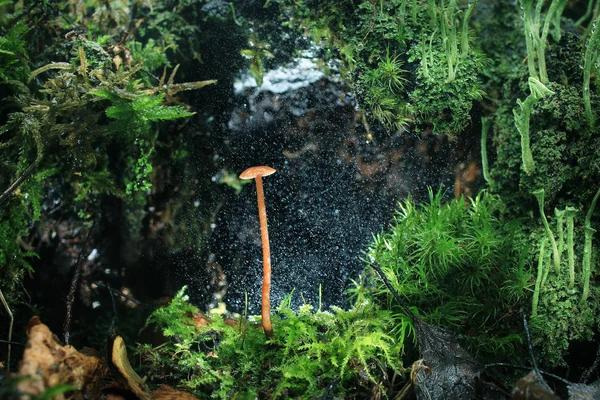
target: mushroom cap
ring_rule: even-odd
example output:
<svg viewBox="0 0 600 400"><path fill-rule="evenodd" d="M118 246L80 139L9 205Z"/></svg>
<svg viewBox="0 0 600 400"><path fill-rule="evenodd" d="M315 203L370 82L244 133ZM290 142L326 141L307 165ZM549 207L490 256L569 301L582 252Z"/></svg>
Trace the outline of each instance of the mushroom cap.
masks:
<svg viewBox="0 0 600 400"><path fill-rule="evenodd" d="M255 166L247 169L240 174L239 179L253 179L257 177L268 176L276 172L276 170L268 166Z"/></svg>

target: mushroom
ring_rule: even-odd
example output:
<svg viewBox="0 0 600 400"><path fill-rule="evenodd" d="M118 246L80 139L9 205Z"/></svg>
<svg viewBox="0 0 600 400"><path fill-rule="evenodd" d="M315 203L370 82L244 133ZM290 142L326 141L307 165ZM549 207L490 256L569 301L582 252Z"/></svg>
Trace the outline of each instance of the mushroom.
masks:
<svg viewBox="0 0 600 400"><path fill-rule="evenodd" d="M271 274L271 264L267 222L266 211L262 181L262 176L269 176L277 171L269 166L256 166L247 169L239 175L240 179L255 179L256 183L259 217L261 234L261 238L263 254L263 276L262 299L262 307L261 311L262 319L262 325L267 339L273 339L273 332L270 317L270 296Z"/></svg>

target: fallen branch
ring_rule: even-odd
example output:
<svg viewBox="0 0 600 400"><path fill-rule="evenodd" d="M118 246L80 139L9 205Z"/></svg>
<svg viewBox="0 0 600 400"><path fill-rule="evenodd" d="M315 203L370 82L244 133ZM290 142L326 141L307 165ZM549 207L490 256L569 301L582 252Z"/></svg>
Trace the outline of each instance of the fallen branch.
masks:
<svg viewBox="0 0 600 400"><path fill-rule="evenodd" d="M7 188L0 196L0 205L10 197L17 189L28 177L36 168L39 161L39 157L22 173L20 177Z"/></svg>

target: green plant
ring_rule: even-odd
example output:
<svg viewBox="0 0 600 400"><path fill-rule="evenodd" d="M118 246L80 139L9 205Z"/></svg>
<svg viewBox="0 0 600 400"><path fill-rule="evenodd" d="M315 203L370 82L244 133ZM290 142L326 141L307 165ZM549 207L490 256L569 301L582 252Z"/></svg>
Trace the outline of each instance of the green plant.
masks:
<svg viewBox="0 0 600 400"><path fill-rule="evenodd" d="M389 46L386 50L386 54L385 58L380 60L375 71L376 75L375 80L381 80L384 85L386 84L391 92L396 93L404 89L404 85L408 80L402 76L408 71L402 69L402 62L399 55L391 56Z"/></svg>
<svg viewBox="0 0 600 400"><path fill-rule="evenodd" d="M592 251L592 236L595 231L591 226L591 220L597 199L600 194L599 190L592 201L582 227L577 229L584 236L581 262L576 267L575 252L575 218L578 211L573 207L567 207L562 211L554 211L559 215L564 214L567 221L567 258L568 274L562 272L565 268L561 266L565 263L560 258L561 248L560 244L550 252L545 250L547 245L554 237L547 221L544 221L544 233L536 232L533 237L540 235L539 246L536 284L532 300L532 332L543 356L552 364L564 364L563 357L570 343L575 340L588 340L593 334L597 321L598 305L595 300L598 295L597 287L590 286L590 277L592 273L591 255ZM564 234L564 224L557 218L556 228L560 239ZM541 212L543 212L543 190L536 193L539 203ZM550 255L552 255L554 268L550 266Z"/></svg>
<svg viewBox="0 0 600 400"><path fill-rule="evenodd" d="M547 242L547 238L541 239L538 261L537 272L537 276L535 284L534 293L532 299L532 311L531 313L533 317L537 317L537 313L539 301L540 291L541 288L545 282L547 276L547 272L545 272L544 267L546 254L545 250Z"/></svg>
<svg viewBox="0 0 600 400"><path fill-rule="evenodd" d="M58 396L77 389L74 385L66 384L60 384L47 389L43 393L37 396L34 396L32 400L52 400Z"/></svg>
<svg viewBox="0 0 600 400"><path fill-rule="evenodd" d="M94 95L108 100L112 103L105 111L107 116L114 121L107 128L115 135L126 135L128 140L137 148L132 155L128 156L127 164L133 175L125 181L125 194L129 195L136 191L144 191L151 189L151 184L148 179L152 169L150 158L152 153L156 136L152 134L150 130L152 122L168 120L190 116L195 114L177 106L162 106L165 97L163 93L153 96L117 91L113 92L101 89L90 92Z"/></svg>
<svg viewBox="0 0 600 400"><path fill-rule="evenodd" d="M263 58L274 58L274 56L268 49L270 44L251 39L249 39L249 48L240 50L242 55L249 60L251 76L255 79L258 86L262 86L264 74L264 67Z"/></svg>
<svg viewBox="0 0 600 400"><path fill-rule="evenodd" d="M600 195L600 188L599 188L592 200L591 204L585 218L585 225L584 223L585 234L584 249L582 266L583 270L582 272L583 276L583 291L581 301L582 303L586 301L589 295L590 289L590 280L592 273L591 259L592 247L592 241L593 235L596 231L591 225L591 219L598 199Z"/></svg>
<svg viewBox="0 0 600 400"><path fill-rule="evenodd" d="M477 74L485 64L485 59L471 40L470 19L478 1L467 4L453 0L448 1L430 0L421 2L398 0L382 2L361 1L354 5L346 2L333 0L323 1L310 0L300 3L287 0L278 0L291 16L290 23L312 33L314 39L324 43L341 55L344 63L344 75L352 85L361 106L370 119L378 121L385 127L392 130L400 130L432 125L435 133L459 134L469 123L472 104L482 98L481 83Z"/></svg>
<svg viewBox="0 0 600 400"><path fill-rule="evenodd" d="M367 261L379 265L394 288L409 304L414 306L420 317L431 323L453 328L471 350L482 356L511 357L517 353L522 341L519 324L512 310L519 308L527 297L532 286L530 269L526 264L527 243L519 228L519 221L503 222L500 213L502 205L498 198L483 192L471 200L463 198L443 203L441 190L435 193L430 190L429 202L416 205L409 199L401 203L395 219L388 232L376 236L367 253ZM403 314L402 310L390 303L388 291L376 280L373 284L372 294L377 304L383 308L391 308L394 314Z"/></svg>
<svg viewBox="0 0 600 400"><path fill-rule="evenodd" d="M560 255L557 244L551 229L550 228L546 216L544 212L544 189L540 189L533 192L532 194L536 197L542 221L547 235L552 247L555 272L560 274L560 266L561 262Z"/></svg>
<svg viewBox="0 0 600 400"><path fill-rule="evenodd" d="M535 166L530 145L530 120L533 107L540 99L548 95L553 95L554 93L543 85L540 81L533 77L529 77L529 83L530 93L524 101L517 100L517 104L521 111L513 110L515 125L521 136L521 149L523 170L529 175L533 173Z"/></svg>
<svg viewBox="0 0 600 400"><path fill-rule="evenodd" d="M444 53L447 65L447 83L454 81L456 77L457 66L461 60L467 57L469 53L469 33L468 22L474 8L478 1L474 1L468 5L466 11L460 9L456 0L451 0L447 2L442 0L438 5L434 0L429 2L431 18L431 25L434 29L432 36L439 32L441 36L443 45ZM430 60L434 60L431 51L431 40L430 38L429 55ZM458 16L462 14L462 21ZM423 57L426 61L428 57Z"/></svg>
<svg viewBox="0 0 600 400"><path fill-rule="evenodd" d="M144 44L137 41L132 41L129 45L133 59L142 61L146 68L151 71L157 71L160 67L169 66L169 61L166 52L167 48L160 46L154 39L150 39Z"/></svg>
<svg viewBox="0 0 600 400"><path fill-rule="evenodd" d="M491 179L489 175L489 171L488 156L487 148L488 136L489 130L492 124L492 120L491 117L482 117L481 122L482 127L481 130L481 139L480 143L481 149L481 156L482 174L485 181L489 184L491 184Z"/></svg>
<svg viewBox="0 0 600 400"><path fill-rule="evenodd" d="M256 396L260 393L277 399L294 397L319 398L330 384L337 382L335 393L341 395L350 390L355 393L357 384L377 392L386 390L384 382L390 370L401 374L402 345L394 341L391 332L395 323L389 311L379 311L367 304L346 311L335 307L331 312L313 312L308 304L303 306L296 312L289 307L291 294L284 300L273 318L274 330L279 333L266 346L265 337L254 323L241 318L236 321L226 321L218 316L213 316L207 326L198 329L192 324L189 316L197 313L197 309L189 304L183 288L170 304L154 312L147 321L154 324L171 340L156 348L143 344L140 349L143 359L150 364L150 377L167 377L184 385L200 395L223 399Z"/></svg>
<svg viewBox="0 0 600 400"><path fill-rule="evenodd" d="M2 227L0 257L4 268L0 277L0 286L9 296L9 303L14 302L21 276L30 266L29 260L36 253L22 249L28 247L25 240L33 224L42 217L42 209L47 192L61 187L61 206L70 219L74 214L88 223L97 212L95 208L99 197L105 194L121 197L131 209L141 209L145 203L145 192L151 188L150 175L153 168L153 152L159 131L155 123L194 115L183 107L164 104L174 102L177 92L200 88L215 81L173 83L176 67L167 82L164 76L156 87L149 85L140 76L145 65L126 57L117 59L117 55L122 54L122 49L104 48L97 43L79 35L70 35L68 40L62 43L60 57L69 60L46 63L23 78L22 82L14 80L9 81L13 95L3 117L7 123L0 127L0 161L7 171L0 180L6 189L0 196L0 223ZM133 232L138 232L143 215L138 212L130 220ZM111 151L114 145L121 151Z"/></svg>
<svg viewBox="0 0 600 400"><path fill-rule="evenodd" d="M595 288L590 294L593 299L582 303L580 297L581 293L580 288L569 288L568 274L553 275L548 252L540 252L540 261L543 265L543 275L539 293L537 300L536 314L532 314L530 326L533 343L538 359L550 365L566 365L565 360L570 344L574 342L590 340L594 336L600 310L597 301L597 292Z"/></svg>
<svg viewBox="0 0 600 400"><path fill-rule="evenodd" d="M573 207L565 207L565 213L567 221L567 251L568 257L569 279L569 288L573 289L575 282L575 262L574 239L574 218L577 212L577 209Z"/></svg>
<svg viewBox="0 0 600 400"><path fill-rule="evenodd" d="M567 0L552 0L547 10L545 18L542 26L541 12L544 1L538 0L534 10L532 7L535 0L518 0L524 13L524 21L525 35L527 50L527 60L529 71L529 76L540 80L543 85L549 83L546 65L546 58L545 54L547 37L549 32L551 22L555 21L556 29L555 39L557 42L560 38L560 17L567 3ZM537 61L537 70L536 67L536 59Z"/></svg>
<svg viewBox="0 0 600 400"><path fill-rule="evenodd" d="M594 128L596 120L596 115L592 112L590 87L591 73L600 53L600 28L598 28L598 18L589 26L593 26L590 36L585 47L583 75L583 88L582 88L585 112L590 127Z"/></svg>
<svg viewBox="0 0 600 400"><path fill-rule="evenodd" d="M575 26L580 27L584 21L585 22L591 15L592 17L592 21L597 16L600 10L600 3L596 0L594 5L594 1L588 1L588 4L585 13L575 22ZM591 29L591 24L588 29L588 30Z"/></svg>

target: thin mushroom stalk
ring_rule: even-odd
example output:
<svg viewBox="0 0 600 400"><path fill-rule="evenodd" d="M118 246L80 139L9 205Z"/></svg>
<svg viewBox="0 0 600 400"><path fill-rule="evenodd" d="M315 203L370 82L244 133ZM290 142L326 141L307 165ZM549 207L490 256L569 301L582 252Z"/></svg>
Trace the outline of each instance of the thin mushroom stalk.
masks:
<svg viewBox="0 0 600 400"><path fill-rule="evenodd" d="M270 315L270 297L271 275L271 262L266 210L262 181L262 177L270 175L277 171L269 166L257 166L249 168L240 174L240 179L255 179L257 192L258 208L260 225L263 259L263 275L262 298L261 316L263 329L268 340L274 338Z"/></svg>

